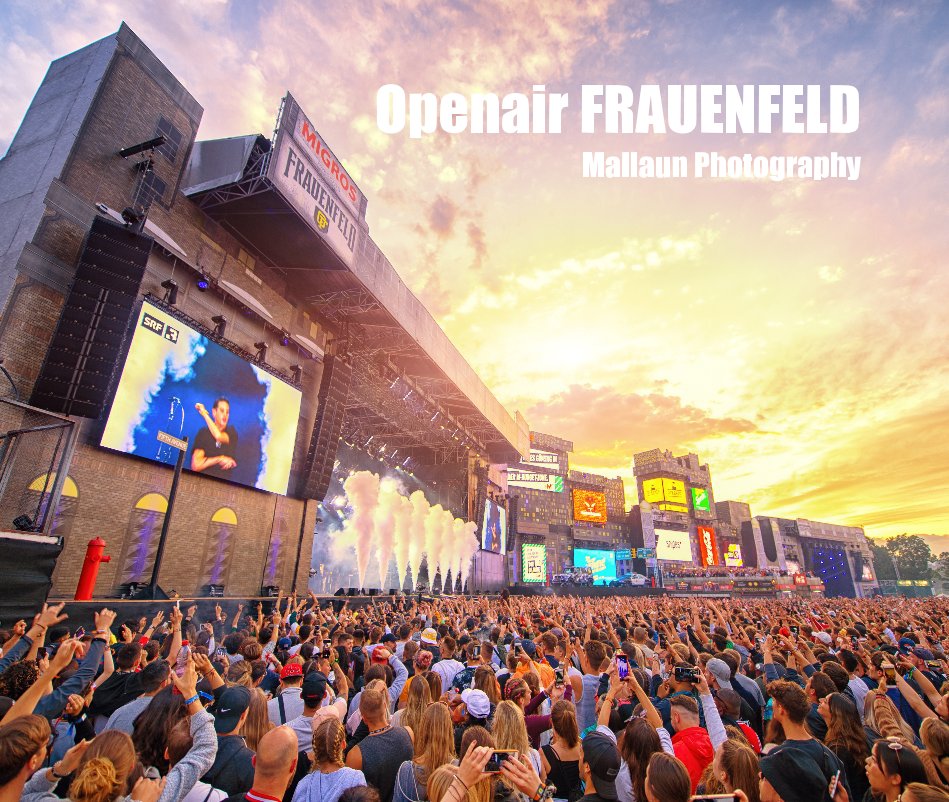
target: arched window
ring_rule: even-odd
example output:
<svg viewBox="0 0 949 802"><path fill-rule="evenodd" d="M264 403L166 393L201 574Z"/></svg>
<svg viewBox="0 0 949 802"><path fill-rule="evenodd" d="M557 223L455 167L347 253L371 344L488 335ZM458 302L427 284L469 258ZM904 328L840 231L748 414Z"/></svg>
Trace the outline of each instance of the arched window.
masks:
<svg viewBox="0 0 949 802"><path fill-rule="evenodd" d="M211 517L205 540L205 550L202 562L203 567L201 575L202 579L201 583L202 587L210 584L225 585L227 582L231 558L236 539L238 519L234 510L228 507L221 507Z"/></svg>
<svg viewBox="0 0 949 802"><path fill-rule="evenodd" d="M68 536L77 512L79 496L79 490L73 479L67 475L64 481L62 492L49 529L50 535L64 538ZM22 507L38 523L42 520L51 498L51 493L57 475L54 471L37 476L29 485L26 490Z"/></svg>
<svg viewBox="0 0 949 802"><path fill-rule="evenodd" d="M165 497L157 493L148 493L141 497L132 508L126 533L122 556L119 562L118 584L149 581L162 526L168 505Z"/></svg>

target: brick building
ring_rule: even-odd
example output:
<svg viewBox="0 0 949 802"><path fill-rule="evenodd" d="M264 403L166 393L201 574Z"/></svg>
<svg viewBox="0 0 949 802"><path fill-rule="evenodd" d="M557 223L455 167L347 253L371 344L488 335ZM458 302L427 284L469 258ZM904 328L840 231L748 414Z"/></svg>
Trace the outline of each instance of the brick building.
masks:
<svg viewBox="0 0 949 802"><path fill-rule="evenodd" d="M215 580L231 595L257 595L263 585L306 590L312 541L338 440L344 429L381 433L407 460L464 476L471 452L499 462L526 451L526 424L516 422L491 395L369 237L363 195L353 208L337 186L316 197L328 214L300 219L292 198L254 171L269 158L272 143L261 134L196 144L203 107L124 23L118 32L52 63L0 167L0 353L21 398L52 409L36 389L48 375L45 361L90 230L98 216L121 223L120 210L148 210L144 233L150 240L144 275L137 292L223 347L303 394L286 495L188 472L182 475L160 581L165 589L193 596ZM78 439L51 533L65 538L54 576L53 595L72 594L88 540L102 536L113 561L101 565L95 595L113 595L124 583L148 577L166 508L171 471L153 462L100 447L109 401L102 414L80 418ZM8 478L24 495L43 493L50 479L19 465ZM253 180L269 207L243 215L229 214ZM118 152L162 135L165 143L124 157ZM468 501L461 490L450 506L465 514ZM128 338L115 350L113 365L120 369ZM437 412L443 426L421 426ZM394 406L411 395L412 406ZM169 279L178 286L170 299Z"/></svg>

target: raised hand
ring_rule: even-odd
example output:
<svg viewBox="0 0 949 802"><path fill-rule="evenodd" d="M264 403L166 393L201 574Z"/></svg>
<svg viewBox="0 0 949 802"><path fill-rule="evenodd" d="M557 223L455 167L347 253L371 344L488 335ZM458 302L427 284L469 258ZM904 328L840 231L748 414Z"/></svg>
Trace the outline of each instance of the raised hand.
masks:
<svg viewBox="0 0 949 802"><path fill-rule="evenodd" d="M68 615L62 613L65 603L61 603L52 605L44 604L43 609L34 619L34 624L41 627L48 628L57 624L68 618Z"/></svg>
<svg viewBox="0 0 949 802"><path fill-rule="evenodd" d="M95 614L95 626L96 630L108 633L110 630L117 616L116 612L107 608L103 608L102 610Z"/></svg>

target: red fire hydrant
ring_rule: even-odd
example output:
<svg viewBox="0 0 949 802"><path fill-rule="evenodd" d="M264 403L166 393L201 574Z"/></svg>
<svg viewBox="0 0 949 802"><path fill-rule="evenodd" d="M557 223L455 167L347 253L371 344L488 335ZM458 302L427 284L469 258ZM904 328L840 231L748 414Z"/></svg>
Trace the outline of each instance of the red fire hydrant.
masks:
<svg viewBox="0 0 949 802"><path fill-rule="evenodd" d="M96 581L100 563L111 561L111 556L102 554L107 543L103 539L97 537L89 541L74 600L90 600Z"/></svg>

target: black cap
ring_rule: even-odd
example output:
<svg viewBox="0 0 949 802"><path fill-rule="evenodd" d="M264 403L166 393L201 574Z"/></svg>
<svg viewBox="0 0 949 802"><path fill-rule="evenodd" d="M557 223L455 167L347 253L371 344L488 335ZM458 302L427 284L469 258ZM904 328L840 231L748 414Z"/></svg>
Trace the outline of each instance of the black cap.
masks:
<svg viewBox="0 0 949 802"><path fill-rule="evenodd" d="M301 697L307 707L315 708L319 706L326 693L327 679L321 672L315 671L306 675L302 685Z"/></svg>
<svg viewBox="0 0 949 802"><path fill-rule="evenodd" d="M791 747L785 747L762 757L760 763L760 770L765 780L769 782L784 802L810 802L827 796L828 780L814 759L804 751Z"/></svg>
<svg viewBox="0 0 949 802"><path fill-rule="evenodd" d="M395 635L391 633L385 633L381 638L380 643L384 644L387 643L396 643L397 639Z"/></svg>
<svg viewBox="0 0 949 802"><path fill-rule="evenodd" d="M614 742L607 736L594 730L582 741L583 761L588 764L596 793L602 798L614 800L618 798L615 785L615 781L620 769L621 763L620 755Z"/></svg>
<svg viewBox="0 0 949 802"><path fill-rule="evenodd" d="M236 729L241 715L249 708L251 701L251 690L243 686L229 686L222 692L215 707L215 729L218 734L229 733Z"/></svg>

